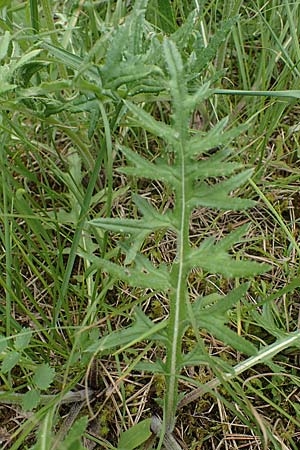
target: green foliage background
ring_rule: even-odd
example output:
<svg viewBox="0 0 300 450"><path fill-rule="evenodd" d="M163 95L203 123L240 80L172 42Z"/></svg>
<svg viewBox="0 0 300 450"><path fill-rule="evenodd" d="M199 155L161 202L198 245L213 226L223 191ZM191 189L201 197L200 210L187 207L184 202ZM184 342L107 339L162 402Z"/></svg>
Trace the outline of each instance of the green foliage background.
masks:
<svg viewBox="0 0 300 450"><path fill-rule="evenodd" d="M252 439L252 448L298 448L299 421L296 390L299 384L298 349L299 246L297 241L299 217L298 121L299 77L299 4L286 2L249 2L197 2L156 0L83 2L18 1L0 1L0 166L1 192L0 215L1 267L0 414L3 424L4 448L88 448L92 439L98 448L142 448L149 437L154 397L164 397L157 407L162 421L148 447L179 446L180 439L190 448L211 448L231 439L232 446L241 426ZM32 416L23 415L17 427L12 426L14 414L10 404L34 411ZM194 425L187 393L196 392L193 405L200 410L201 422ZM81 397L80 408L68 406L67 398L75 404L85 385L88 408ZM97 413L95 433L86 419ZM60 424L65 414L74 419ZM207 422L205 410L212 411ZM238 422L236 429L227 424Z"/></svg>

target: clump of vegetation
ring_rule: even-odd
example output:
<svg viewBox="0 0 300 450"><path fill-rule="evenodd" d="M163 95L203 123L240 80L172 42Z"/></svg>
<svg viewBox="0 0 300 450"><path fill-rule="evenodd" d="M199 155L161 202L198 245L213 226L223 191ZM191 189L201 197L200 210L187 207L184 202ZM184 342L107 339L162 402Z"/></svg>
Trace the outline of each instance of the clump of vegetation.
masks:
<svg viewBox="0 0 300 450"><path fill-rule="evenodd" d="M4 448L19 449L113 448L130 450L136 448L211 448L231 442L236 446L249 441L249 448L298 448L297 388L299 380L296 358L299 345L297 301L299 247L296 240L297 228L297 132L295 128L299 49L297 34L298 5L246 5L237 1L228 14L227 3L148 0L61 4L45 0L31 3L6 2L1 6L0 85L1 105L1 222L0 237L2 246L0 372L1 379L0 410ZM17 427L14 420L20 404L22 410ZM189 420L196 413L199 420Z"/></svg>

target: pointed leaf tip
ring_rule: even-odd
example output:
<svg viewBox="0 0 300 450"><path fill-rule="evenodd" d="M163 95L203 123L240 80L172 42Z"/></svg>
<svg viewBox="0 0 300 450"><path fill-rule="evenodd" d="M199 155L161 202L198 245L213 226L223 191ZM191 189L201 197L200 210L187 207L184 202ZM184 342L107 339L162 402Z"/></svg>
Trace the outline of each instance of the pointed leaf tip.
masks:
<svg viewBox="0 0 300 450"><path fill-rule="evenodd" d="M134 450L142 444L149 439L152 433L150 429L151 423L151 419L146 419L134 425L130 428L121 434L117 450Z"/></svg>

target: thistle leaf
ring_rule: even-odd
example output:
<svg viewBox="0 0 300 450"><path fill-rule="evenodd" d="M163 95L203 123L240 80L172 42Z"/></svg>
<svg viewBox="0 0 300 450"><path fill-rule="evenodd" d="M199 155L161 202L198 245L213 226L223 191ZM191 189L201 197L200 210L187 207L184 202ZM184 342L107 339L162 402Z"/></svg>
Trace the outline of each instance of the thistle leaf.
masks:
<svg viewBox="0 0 300 450"><path fill-rule="evenodd" d="M86 349L85 351L94 353L107 351L117 347L129 347L145 339L149 339L161 341L167 343L167 337L163 330L166 326L166 321L156 324L151 321L140 309L136 309L135 314L135 321L133 325L119 331L115 331L101 338Z"/></svg>
<svg viewBox="0 0 300 450"><path fill-rule="evenodd" d="M214 336L219 339L226 344L241 352L251 356L256 354L257 350L255 346L250 342L245 339L232 330L224 324L226 320L225 317L220 314L216 314L212 315L206 312L201 315L198 321L199 326L207 330Z"/></svg>
<svg viewBox="0 0 300 450"><path fill-rule="evenodd" d="M194 94L186 96L186 100L184 101L184 105L188 112L192 112L193 110L197 108L198 105L212 95L213 91L213 90L209 88L210 84L209 82L200 86Z"/></svg>
<svg viewBox="0 0 300 450"><path fill-rule="evenodd" d="M105 75L104 87L115 90L121 86L125 84L134 83L135 85L137 81L142 80L150 76L158 75L162 76L162 71L156 66L144 63L140 58L134 57L136 58L131 58L125 63L121 63L116 66L114 66L114 70L107 73L102 70L101 72L104 77Z"/></svg>
<svg viewBox="0 0 300 450"><path fill-rule="evenodd" d="M134 201L139 208L143 215L143 219L105 218L98 218L90 221L89 223L94 226L119 233L125 234L149 233L158 229L165 228L172 228L174 220L172 220L172 216L170 213L162 214L155 210L148 201L137 195L133 195Z"/></svg>
<svg viewBox="0 0 300 450"><path fill-rule="evenodd" d="M137 194L133 194L132 198L133 198L134 202L140 211L143 215L144 219L150 222L155 221L153 222L161 223L161 228L176 229L177 221L176 217L174 216L173 212L169 211L164 212L163 214L158 212L151 204L150 202Z"/></svg>
<svg viewBox="0 0 300 450"><path fill-rule="evenodd" d="M249 287L249 283L244 283L239 286L231 291L227 295L223 296L211 294L215 297L208 296L206 297L199 297L192 306L194 314L196 321L201 317L202 312L212 315L216 313L223 315L234 305L240 301L243 298ZM209 297L211 302L208 306L207 302L207 297Z"/></svg>
<svg viewBox="0 0 300 450"><path fill-rule="evenodd" d="M0 66L0 95L4 94L5 93L18 87L18 85L16 84L12 84L11 81L12 76L12 72L11 68L7 65L2 65L4 66Z"/></svg>
<svg viewBox="0 0 300 450"><path fill-rule="evenodd" d="M158 358L155 362L141 361L138 363L137 363L135 367L137 370L149 372L155 374L164 374L166 371L165 364L159 359Z"/></svg>
<svg viewBox="0 0 300 450"><path fill-rule="evenodd" d="M186 45L187 46L195 31L195 26L197 22L197 19L199 19L198 13L195 9L188 16L184 22L171 36L172 40L179 49L183 49Z"/></svg>
<svg viewBox="0 0 300 450"><path fill-rule="evenodd" d="M176 172L173 167L168 165L161 162L158 165L150 162L128 148L123 146L119 147L126 157L128 161L129 161L135 165L135 167L123 167L118 169L118 172L125 173L125 174L139 177L143 177L149 179L156 179L169 184L174 187L178 185L178 181L176 177Z"/></svg>
<svg viewBox="0 0 300 450"><path fill-rule="evenodd" d="M193 350L185 354L182 354L181 360L181 364L180 364L182 368L186 366L192 366L207 365L209 364L209 360L207 356L208 355L203 354L203 352L200 346L196 343L196 344L193 349Z"/></svg>
<svg viewBox="0 0 300 450"><path fill-rule="evenodd" d="M233 247L236 244L242 241L244 236L247 232L249 228L249 224L244 224L221 239L217 244L219 249L226 251Z"/></svg>
<svg viewBox="0 0 300 450"><path fill-rule="evenodd" d="M170 75L170 84L172 96L174 100L178 99L178 94L186 94L182 98L187 96L187 90L185 81L183 78L183 64L181 56L175 44L172 40L165 39L163 43L166 60L168 68ZM182 91L180 90L180 86L184 90Z"/></svg>
<svg viewBox="0 0 300 450"><path fill-rule="evenodd" d="M155 120L152 116L143 109L137 106L133 103L125 100L125 103L128 108L133 114L135 116L135 120L138 125L155 135L160 137L170 144L175 144L178 138L178 134L171 126L164 123L160 121Z"/></svg>
<svg viewBox="0 0 300 450"><path fill-rule="evenodd" d="M105 62L101 69L101 75L103 80L103 84L107 89L116 90L122 85L126 85L128 90L133 89L129 95L133 95L145 89L143 86L149 84L153 86L150 90L161 90L161 82L156 84L155 77L162 78L164 72L156 63L158 51L155 58L153 50L153 41L145 38L145 31L148 27L145 24L145 14L148 0L139 0L135 2L132 13L126 18L125 22L117 27L110 40L110 45L107 52Z"/></svg>
<svg viewBox="0 0 300 450"><path fill-rule="evenodd" d="M143 37L145 28L144 25L146 9L148 0L137 0L134 5L132 13L128 16L123 24L119 25L113 35L106 57L105 69L110 72L112 68L122 61L125 51L129 56L142 55L144 52L144 41Z"/></svg>
<svg viewBox="0 0 300 450"><path fill-rule="evenodd" d="M252 355L256 353L256 347L245 339L236 334L236 333L225 325L228 321L226 313L230 308L241 300L245 294L249 286L249 283L244 283L231 291L230 293L225 296L214 294L207 296L198 298L192 306L193 314L194 319L200 329L206 329L215 336L221 340L226 344L230 345L237 350L245 353L248 355ZM209 364L209 360L200 347L196 345L192 352L182 356L182 366L186 365L203 364Z"/></svg>
<svg viewBox="0 0 300 450"><path fill-rule="evenodd" d="M191 162L188 167L189 179L194 180L202 179L212 177L228 176L229 175L238 169L242 169L243 165L238 163L222 161L232 152L228 149L217 152L217 153L205 160L195 161Z"/></svg>
<svg viewBox="0 0 300 450"><path fill-rule="evenodd" d="M188 151L188 155L191 157L195 157L200 155L215 147L223 146L229 144L235 138L241 134L243 130L247 129L249 125L242 125L233 129L226 131L222 132L226 126L228 122L228 118L226 117L216 124L205 136L201 137L197 135L190 139Z"/></svg>
<svg viewBox="0 0 300 450"><path fill-rule="evenodd" d="M189 113L190 113L189 109L183 100L188 97L187 86L183 71L183 64L181 56L176 46L172 41L165 39L163 43L164 52L170 76L170 81L169 83L174 105L174 112L173 116L174 124L174 128L178 130L178 137L181 141L188 138ZM176 151L178 143L177 140L174 144L174 150Z"/></svg>
<svg viewBox="0 0 300 450"><path fill-rule="evenodd" d="M263 305L263 310L262 314L255 310L251 311L251 315L256 324L269 333L279 339L283 337L285 332L277 325L274 317L274 313L271 308L272 308L270 304L266 303L267 304Z"/></svg>
<svg viewBox="0 0 300 450"><path fill-rule="evenodd" d="M240 164L226 160L231 151L226 148L202 159L198 157L215 147L225 146L243 131L248 125L226 130L228 118L222 119L212 130L191 137L190 114L198 104L212 92L207 84L201 87L193 94L189 94L191 77L187 73L184 61L174 42L167 39L163 40L164 59L163 63L153 52L153 61L146 60L151 52L145 51L144 35L137 29L140 42L129 41L130 53L125 52L126 38L130 38L130 28L136 23L140 25L144 12L137 12L142 3L137 2L136 17L118 29L112 46L115 58L107 63L103 73L108 69L110 63L120 65L116 69L113 82L127 84L127 97L132 94L129 84L140 75L131 72L139 66L141 70L140 84L132 88L136 93L140 88L152 90L156 83L148 83L147 67L160 61L160 67L167 66L167 83L164 77L164 85L171 96L171 125L157 120L142 108L129 101L123 102L134 117L130 124L135 124L166 141L164 152L174 160L173 165L168 166L163 158L149 161L126 147L119 147L131 166L119 169L121 173L161 181L173 188L174 206L168 214L161 214L146 200L138 196L132 197L143 216L139 219L96 219L91 224L110 230L127 234L129 238L118 243L126 257L124 266L92 255L84 255L92 264L90 269L99 268L134 287L143 287L167 292L170 301L169 318L156 325L138 309L135 322L132 326L106 335L87 349L92 352L107 351L120 346L118 353L144 339L157 340L163 343L166 349L166 361L163 366L159 363L138 366L166 375L166 391L164 409L164 424L171 433L175 426L176 406L178 402L178 381L183 364L210 364L207 355L203 355L199 344L187 355L182 354L182 339L187 328L191 324L196 335L198 328L204 328L227 344L249 355L256 355L256 347L231 329L227 324L226 312L246 293L247 285L243 285L224 297L216 295L199 299L192 308L193 316L189 317L187 305L189 293L187 282L189 270L199 267L211 273L219 273L227 277L241 277L252 276L267 271L270 266L250 261L240 261L228 253L233 246L241 240L246 229L242 227L218 242L213 238L206 239L197 249L190 246L189 231L191 210L199 205L220 209L245 209L255 204L250 200L233 197L233 191L247 181L253 170L247 170L234 174L242 168ZM170 267L161 263L157 268L150 260L139 251L149 232L160 228L172 228L176 233L176 255ZM204 54L204 65L208 62L212 55L208 49ZM150 46L152 52L154 47L161 51L161 44L156 40ZM219 42L226 37L223 31L213 42ZM200 59L200 50L195 48L194 54ZM179 33L175 38L185 46ZM229 177L220 181L217 177ZM192 15L190 21L197 20ZM189 30L185 29L185 34L189 35ZM136 31L131 28L131 35Z"/></svg>
<svg viewBox="0 0 300 450"><path fill-rule="evenodd" d="M250 208L255 205L255 202L251 200L232 197L229 197L229 193L245 182L250 178L253 171L250 169L237 174L226 180L210 186L206 183L202 182L195 191L188 203L189 208L194 208L199 206L203 206L225 210L237 210Z"/></svg>
<svg viewBox="0 0 300 450"><path fill-rule="evenodd" d="M0 61L6 57L8 51L9 45L11 38L10 33L9 31L5 31L1 38L0 49Z"/></svg>
<svg viewBox="0 0 300 450"><path fill-rule="evenodd" d="M245 261L235 260L225 251L234 244L239 242L240 234L246 228L241 226L241 230L238 230L232 233L215 244L213 238L209 238L204 241L198 249L191 249L191 250L187 263L189 269L200 267L204 270L210 273L218 273L230 278L235 277L244 277L253 276L264 272L270 269L270 266L266 264L261 264L251 261Z"/></svg>
<svg viewBox="0 0 300 450"><path fill-rule="evenodd" d="M147 231L143 231L136 233L132 233L127 239L125 243L119 243L119 247L123 250L126 255L124 263L125 267L126 266L134 262L145 240L149 234L149 230L145 230Z"/></svg>
<svg viewBox="0 0 300 450"><path fill-rule="evenodd" d="M144 216L142 219L129 219L107 218L101 218L95 219L89 222L92 225L103 229L118 232L116 233L130 234L130 237L124 242L119 243L119 245L126 255L125 265L131 264L136 258L139 251L146 237L153 231L165 228L174 228L174 221L171 213L160 214L157 210L154 209L148 201L137 195L133 195L134 201Z"/></svg>
<svg viewBox="0 0 300 450"><path fill-rule="evenodd" d="M229 35L232 27L237 21L237 17L231 18L227 20L222 22L222 26L209 41L209 45L204 45L203 38L201 33L198 34L198 38L194 46L195 49L194 54L194 63L187 66L191 73L201 73L204 69L215 57L221 45L225 42Z"/></svg>
<svg viewBox="0 0 300 450"><path fill-rule="evenodd" d="M94 268L100 268L114 277L125 282L132 287L138 287L151 288L157 291L164 291L170 288L169 273L166 266L162 264L157 268L152 265L151 262L141 255L136 255L135 261L140 263L134 267L124 267L122 266L107 260L90 254L82 253L78 254L92 263Z"/></svg>

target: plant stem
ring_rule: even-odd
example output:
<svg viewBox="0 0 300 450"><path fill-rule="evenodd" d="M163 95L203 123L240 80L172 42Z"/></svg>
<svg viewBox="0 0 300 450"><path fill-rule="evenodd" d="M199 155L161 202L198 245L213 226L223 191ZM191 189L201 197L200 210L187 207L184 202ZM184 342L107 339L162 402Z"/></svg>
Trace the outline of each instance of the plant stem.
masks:
<svg viewBox="0 0 300 450"><path fill-rule="evenodd" d="M170 345L167 357L167 379L166 377L167 388L165 410L166 431L169 433L173 431L175 420L177 403L178 383L178 372L179 360L181 356L181 342L182 338L181 323L182 318L185 317L185 311L186 299L188 294L186 281L187 273L185 266L186 256L189 246L189 219L190 213L187 209L187 191L188 191L186 171L185 167L184 136L182 136L178 156L178 164L181 169L181 183L180 187L176 193L177 202L176 207L175 216L179 218L179 225L177 245L177 256L176 258L178 262L174 263L172 270L172 286L175 288L171 294L170 303L169 334Z"/></svg>
<svg viewBox="0 0 300 450"><path fill-rule="evenodd" d="M176 201L174 213L174 225L177 230L177 246L176 259L173 264L171 272L170 312L168 328L169 343L167 347L166 368L166 391L164 415L164 423L166 435L172 433L175 425L178 391L178 383L181 355L181 346L183 331L182 320L186 318L186 307L188 298L187 279L188 272L186 262L189 252L189 231L190 209L188 205L189 195L192 190L191 182L188 176L188 156L187 147L189 140L189 109L183 105L187 95L187 91L183 73L183 64L175 47L165 40L164 46L165 54L171 78L170 88L173 99L174 115L174 126L177 132L178 138L173 145L176 157L174 165L180 181L175 188L175 195Z"/></svg>
<svg viewBox="0 0 300 450"><path fill-rule="evenodd" d="M40 397L40 404L46 404L51 401L58 400L60 404L64 404L81 402L92 396L93 391L89 389L83 389L79 391L70 391L65 394L61 399L59 394L42 394ZM20 393L8 392L4 391L0 391L0 404L20 404L23 402L24 394Z"/></svg>

